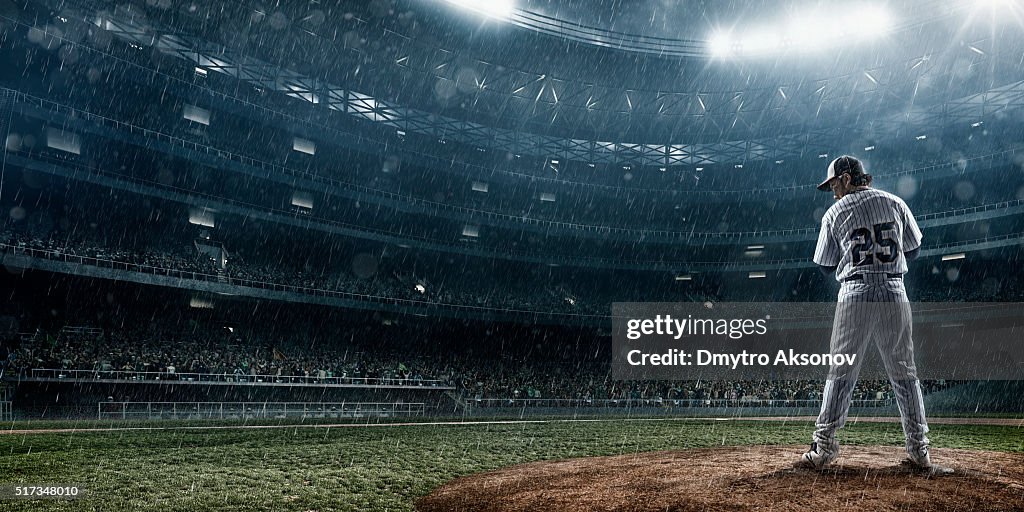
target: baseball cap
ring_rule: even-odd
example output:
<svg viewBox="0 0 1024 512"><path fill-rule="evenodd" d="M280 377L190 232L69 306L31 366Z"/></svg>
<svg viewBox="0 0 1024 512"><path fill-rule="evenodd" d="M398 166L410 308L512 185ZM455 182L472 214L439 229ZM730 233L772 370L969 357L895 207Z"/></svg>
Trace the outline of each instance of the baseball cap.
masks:
<svg viewBox="0 0 1024 512"><path fill-rule="evenodd" d="M830 190L829 182L834 178L843 174L849 174L852 176L856 176L864 174L863 164L855 157L847 155L843 155L833 160L829 165L827 171L827 177L817 188L822 191L826 191Z"/></svg>

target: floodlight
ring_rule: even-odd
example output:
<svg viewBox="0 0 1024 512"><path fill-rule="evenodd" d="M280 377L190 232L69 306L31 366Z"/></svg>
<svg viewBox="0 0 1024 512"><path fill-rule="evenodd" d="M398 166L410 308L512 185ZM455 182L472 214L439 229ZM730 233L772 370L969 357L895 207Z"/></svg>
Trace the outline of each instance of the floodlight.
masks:
<svg viewBox="0 0 1024 512"><path fill-rule="evenodd" d="M872 37L877 37L888 33L893 27L891 18L887 11L879 6L868 6L849 14L849 21L858 31L858 35L863 38Z"/></svg>
<svg viewBox="0 0 1024 512"><path fill-rule="evenodd" d="M715 57L725 57L729 56L733 53L734 47L732 39L728 33L722 32L716 32L709 41L708 47L710 54Z"/></svg>
<svg viewBox="0 0 1024 512"><path fill-rule="evenodd" d="M513 0L445 0L449 3L474 12L490 17L500 19L506 19L510 17L515 10L515 6Z"/></svg>
<svg viewBox="0 0 1024 512"><path fill-rule="evenodd" d="M734 29L744 37L735 37L723 31L713 31L707 42L707 51L713 57L752 56L791 52L806 53L851 42L859 42L884 36L894 29L893 17L882 5L865 5L840 12L826 12L822 10L797 15L785 20L780 20L758 27L745 27Z"/></svg>

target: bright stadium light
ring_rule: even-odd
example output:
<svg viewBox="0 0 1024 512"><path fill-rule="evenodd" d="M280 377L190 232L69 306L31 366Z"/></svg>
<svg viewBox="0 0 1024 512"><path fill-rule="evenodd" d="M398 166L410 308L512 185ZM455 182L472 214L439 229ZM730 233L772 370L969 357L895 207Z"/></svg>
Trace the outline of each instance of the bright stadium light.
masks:
<svg viewBox="0 0 1024 512"><path fill-rule="evenodd" d="M977 0L967 4L972 7L965 21L965 25L970 24L976 19L982 17L987 17L989 23L995 24L1005 21L1011 21L1024 26L1024 5L1018 0Z"/></svg>
<svg viewBox="0 0 1024 512"><path fill-rule="evenodd" d="M986 8L994 9L1005 8L1012 8L1017 4L1017 0L981 0L977 2L979 7Z"/></svg>
<svg viewBox="0 0 1024 512"><path fill-rule="evenodd" d="M893 17L882 5L861 5L836 12L817 11L801 14L785 20L781 20L761 26L735 28L731 31L714 30L707 40L707 48L709 55L715 58L742 57L776 54L785 52L804 53L814 52L826 48L861 42L879 38L891 32L894 27ZM745 35L733 37L732 32Z"/></svg>
<svg viewBox="0 0 1024 512"><path fill-rule="evenodd" d="M507 19L511 16L515 9L515 5L513 0L444 0L449 3L457 6L492 18L503 19Z"/></svg>
<svg viewBox="0 0 1024 512"><path fill-rule="evenodd" d="M862 38L873 38L883 36L892 30L893 26L891 17L887 11L880 6L869 6L852 13L847 21L858 30L858 36Z"/></svg>
<svg viewBox="0 0 1024 512"><path fill-rule="evenodd" d="M708 46L708 50L713 57L723 58L732 55L734 48L734 43L729 33L722 31L718 31L709 39Z"/></svg>

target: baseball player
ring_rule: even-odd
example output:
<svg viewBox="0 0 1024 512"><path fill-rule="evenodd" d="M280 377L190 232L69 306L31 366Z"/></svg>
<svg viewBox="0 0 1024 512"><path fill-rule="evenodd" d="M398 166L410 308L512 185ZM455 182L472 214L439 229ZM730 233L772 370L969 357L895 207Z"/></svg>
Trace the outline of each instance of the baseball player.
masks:
<svg viewBox="0 0 1024 512"><path fill-rule="evenodd" d="M922 234L908 206L900 197L870 187L872 176L865 173L862 163L852 156L842 156L829 163L826 180L818 186L819 190L833 192L836 202L824 215L813 260L826 276L834 273L841 284L830 345L831 353L857 354L854 365L837 365L831 367L823 392L823 401L810 449L801 458L800 465L821 469L834 462L840 452L835 432L844 426L863 357L868 344L873 341L879 349L900 410L909 465L921 469L947 471L931 464L928 451L927 425L921 390L913 357L912 316L902 278L907 269L907 262L918 256Z"/></svg>

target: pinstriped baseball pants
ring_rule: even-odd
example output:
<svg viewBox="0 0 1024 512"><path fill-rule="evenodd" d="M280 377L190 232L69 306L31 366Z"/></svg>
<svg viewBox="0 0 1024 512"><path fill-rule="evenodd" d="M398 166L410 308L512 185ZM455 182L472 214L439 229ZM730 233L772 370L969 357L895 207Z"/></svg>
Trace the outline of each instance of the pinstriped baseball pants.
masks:
<svg viewBox="0 0 1024 512"><path fill-rule="evenodd" d="M822 407L816 422L816 430L812 439L823 446L835 446L835 432L845 425L854 389L867 347L873 341L879 351L899 408L908 451L919 451L928 445L927 426L922 394L913 357L912 318L910 306L902 280L887 278L885 274L866 275L864 280L843 283L840 289L830 344L831 353L858 354L853 365L831 366L824 390Z"/></svg>

